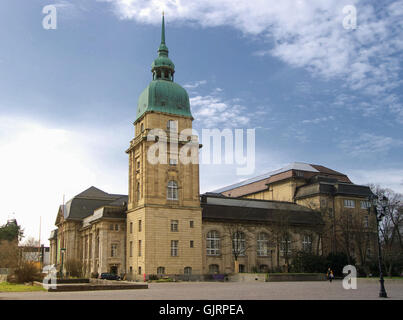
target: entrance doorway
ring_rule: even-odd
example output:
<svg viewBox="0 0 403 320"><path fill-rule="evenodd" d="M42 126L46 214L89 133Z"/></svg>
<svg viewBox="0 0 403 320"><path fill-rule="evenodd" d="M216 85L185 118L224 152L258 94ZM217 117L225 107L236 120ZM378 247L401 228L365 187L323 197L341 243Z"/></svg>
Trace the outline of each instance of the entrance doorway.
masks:
<svg viewBox="0 0 403 320"><path fill-rule="evenodd" d="M113 274L117 275L118 273L118 267L116 266L111 266L110 269L110 273Z"/></svg>

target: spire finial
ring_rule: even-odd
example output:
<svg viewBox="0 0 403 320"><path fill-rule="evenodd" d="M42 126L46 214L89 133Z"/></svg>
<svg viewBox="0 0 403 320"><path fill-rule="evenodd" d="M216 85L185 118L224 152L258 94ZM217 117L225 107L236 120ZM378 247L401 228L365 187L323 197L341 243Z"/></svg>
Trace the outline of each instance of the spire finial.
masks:
<svg viewBox="0 0 403 320"><path fill-rule="evenodd" d="M161 44L165 44L165 27L164 14L164 10L162 13L162 23L161 38Z"/></svg>

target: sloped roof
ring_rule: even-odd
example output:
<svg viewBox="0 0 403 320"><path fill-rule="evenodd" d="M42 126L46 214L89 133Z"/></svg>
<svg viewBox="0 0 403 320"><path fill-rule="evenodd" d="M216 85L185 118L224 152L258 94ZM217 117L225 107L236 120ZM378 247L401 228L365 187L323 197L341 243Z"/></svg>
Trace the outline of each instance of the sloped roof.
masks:
<svg viewBox="0 0 403 320"><path fill-rule="evenodd" d="M284 167L253 178L247 179L238 183L227 186L213 191L213 193L223 193L229 196L229 191L237 191L235 192L231 192L233 197L239 197L244 195L261 191L267 189L267 184L286 179L294 176L296 172L305 172L301 178L307 179L317 175L327 175L337 177L337 180L348 183L352 183L345 174L320 165L310 164L299 162L294 162Z"/></svg>
<svg viewBox="0 0 403 320"><path fill-rule="evenodd" d="M318 226L324 223L320 213L311 209L291 202L287 202L241 198L234 198L222 196L218 196L211 193L206 193L201 196L202 217L205 220L210 220L225 221L229 222L233 221L267 223L274 223L282 221L286 219L290 225L301 225Z"/></svg>
<svg viewBox="0 0 403 320"><path fill-rule="evenodd" d="M275 209L258 208L220 205L202 203L202 219L205 220L233 221L246 222L273 223L279 223L282 219L286 219L290 225L304 225L317 226L325 224L319 212L313 211L300 211L283 209L279 208Z"/></svg>
<svg viewBox="0 0 403 320"><path fill-rule="evenodd" d="M127 196L123 195L113 194L109 194L97 188L92 186L74 197L66 203L64 211L64 218L67 219L81 220L89 215L93 214L94 210L101 207L112 203L121 198L121 202L127 201Z"/></svg>

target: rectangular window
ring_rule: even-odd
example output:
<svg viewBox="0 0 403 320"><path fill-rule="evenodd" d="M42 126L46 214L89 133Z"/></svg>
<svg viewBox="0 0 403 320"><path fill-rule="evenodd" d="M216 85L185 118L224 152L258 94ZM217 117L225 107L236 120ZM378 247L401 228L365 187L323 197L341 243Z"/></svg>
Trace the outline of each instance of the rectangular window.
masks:
<svg viewBox="0 0 403 320"><path fill-rule="evenodd" d="M370 208L371 205L369 201L360 201L360 205L361 209L366 209Z"/></svg>
<svg viewBox="0 0 403 320"><path fill-rule="evenodd" d="M190 221L190 228L193 228L194 226L194 221Z"/></svg>
<svg viewBox="0 0 403 320"><path fill-rule="evenodd" d="M139 220L138 223L138 231L141 232L142 230L142 220Z"/></svg>
<svg viewBox="0 0 403 320"><path fill-rule="evenodd" d="M194 246L194 242L192 239L190 242L190 248L193 248Z"/></svg>
<svg viewBox="0 0 403 320"><path fill-rule="evenodd" d="M344 202L344 207L349 208L355 208L355 200L345 199Z"/></svg>
<svg viewBox="0 0 403 320"><path fill-rule="evenodd" d="M117 244L112 244L111 247L111 257L116 257L117 255Z"/></svg>
<svg viewBox="0 0 403 320"><path fill-rule="evenodd" d="M303 238L302 244L303 250L303 251L307 252L311 252L312 250L312 240L311 236L307 235L306 234Z"/></svg>
<svg viewBox="0 0 403 320"><path fill-rule="evenodd" d="M180 241L176 240L171 240L171 256L178 256L178 242Z"/></svg>
<svg viewBox="0 0 403 320"><path fill-rule="evenodd" d="M369 227L369 217L370 216L366 215L364 217L364 227L367 228Z"/></svg>
<svg viewBox="0 0 403 320"><path fill-rule="evenodd" d="M178 232L178 220L171 220L171 232Z"/></svg>
<svg viewBox="0 0 403 320"><path fill-rule="evenodd" d="M119 225L117 224L115 224L115 231L118 231L119 229Z"/></svg>
<svg viewBox="0 0 403 320"><path fill-rule="evenodd" d="M284 255L285 254L291 254L291 240L287 239L288 238L283 238L280 245L280 253Z"/></svg>
<svg viewBox="0 0 403 320"><path fill-rule="evenodd" d="M138 240L138 256L141 256L142 246L142 241L140 240Z"/></svg>
<svg viewBox="0 0 403 320"><path fill-rule="evenodd" d="M114 226L113 224L110 224L109 229L112 230L113 230Z"/></svg>
<svg viewBox="0 0 403 320"><path fill-rule="evenodd" d="M130 233L133 233L133 222L130 222Z"/></svg>
<svg viewBox="0 0 403 320"><path fill-rule="evenodd" d="M177 164L177 159L174 159L170 158L169 161L169 165L174 166L178 165Z"/></svg>
<svg viewBox="0 0 403 320"><path fill-rule="evenodd" d="M133 249L133 243L134 242L130 241L130 257L132 257Z"/></svg>

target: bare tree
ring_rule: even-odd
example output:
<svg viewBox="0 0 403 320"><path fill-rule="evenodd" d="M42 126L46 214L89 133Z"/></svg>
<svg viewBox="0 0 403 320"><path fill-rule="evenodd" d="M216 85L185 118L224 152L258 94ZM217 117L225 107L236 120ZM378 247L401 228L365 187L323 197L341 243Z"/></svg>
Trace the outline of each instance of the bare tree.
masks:
<svg viewBox="0 0 403 320"><path fill-rule="evenodd" d="M378 212L384 212L380 201L384 196L389 200L385 211L385 215L379 223L379 234L381 242L384 266L388 275L390 276L394 267L398 264L401 264L403 260L403 234L402 236L403 228L403 194L395 193L392 189L383 188L378 185L371 184L370 187L372 191L378 198Z"/></svg>
<svg viewBox="0 0 403 320"><path fill-rule="evenodd" d="M246 255L247 251L255 245L253 245L254 241L249 237L250 233L248 227L243 224L239 223L228 223L230 224L225 224L224 229L224 233L223 237L227 239L224 243L231 245L229 250L234 258L234 272L237 273L239 272L239 263L238 258Z"/></svg>
<svg viewBox="0 0 403 320"><path fill-rule="evenodd" d="M28 261L36 262L39 261L40 257L40 248L39 241L32 237L29 237L22 243L21 248L21 255L23 260Z"/></svg>
<svg viewBox="0 0 403 320"><path fill-rule="evenodd" d="M276 247L276 260L277 268L280 268L280 254L284 260L285 266L285 270L284 271L288 272L290 267L290 260L292 256L294 245L293 247L294 238L292 235L292 228L290 224L289 214L286 210L285 212L278 212L273 214L273 221L269 227L271 231L272 240Z"/></svg>

